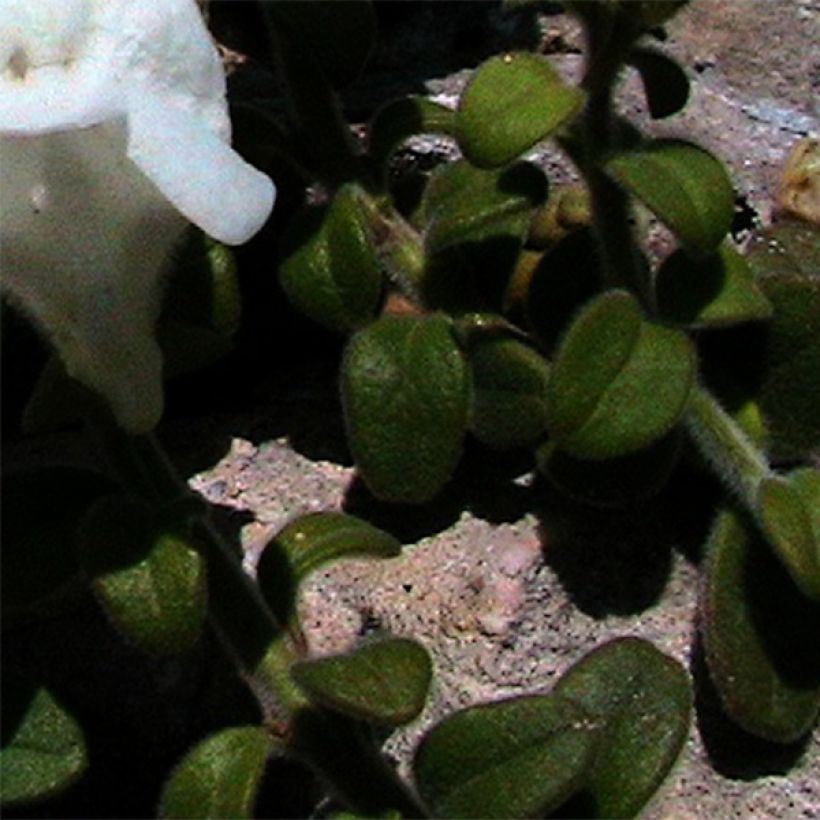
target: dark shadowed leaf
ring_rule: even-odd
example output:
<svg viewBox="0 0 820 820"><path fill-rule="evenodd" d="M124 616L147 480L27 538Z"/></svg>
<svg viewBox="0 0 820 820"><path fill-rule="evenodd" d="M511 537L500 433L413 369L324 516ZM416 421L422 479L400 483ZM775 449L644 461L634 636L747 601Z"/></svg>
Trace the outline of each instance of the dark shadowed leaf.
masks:
<svg viewBox="0 0 820 820"><path fill-rule="evenodd" d="M97 498L114 490L116 486L98 473L72 467L52 466L45 468L8 473L3 480L2 537L2 601L4 616L22 610L41 609L67 589L69 585L79 574L74 542L77 523L85 511Z"/></svg>
<svg viewBox="0 0 820 820"><path fill-rule="evenodd" d="M395 150L406 140L414 135L434 133L451 135L454 131L455 114L452 110L421 96L410 96L388 103L377 111L370 124L368 133L369 141L369 154L381 169L387 163Z"/></svg>
<svg viewBox="0 0 820 820"><path fill-rule="evenodd" d="M624 638L608 642L586 655L560 678L554 693L575 702L601 724L601 739L584 791L595 807L595 817L630 817L637 814L659 787L679 755L688 735L692 705L692 690L689 676L679 663L658 650L650 642L637 638Z"/></svg>
<svg viewBox="0 0 820 820"><path fill-rule="evenodd" d="M123 496L109 496L98 501L84 516L79 527L79 556L82 567L90 577L95 594L114 625L145 651L160 654L177 654L189 650L198 640L205 620L207 595L204 559L188 542L185 536L158 522L147 505Z"/></svg>
<svg viewBox="0 0 820 820"><path fill-rule="evenodd" d="M479 167L496 167L508 164L537 143L548 137L577 113L584 101L584 93L579 89L565 84L548 60L541 56L527 53L511 53L491 58L479 67L462 96L456 118L456 132L459 143L469 161Z"/></svg>
<svg viewBox="0 0 820 820"><path fill-rule="evenodd" d="M209 820L253 817L254 805L267 760L275 748L275 742L265 728L254 726L227 728L203 741L191 750L176 767L163 790L159 810L159 817L168 819L205 818Z"/></svg>
<svg viewBox="0 0 820 820"><path fill-rule="evenodd" d="M707 546L706 573L701 602L701 627L706 658L711 675L726 711L746 731L774 742L791 743L810 730L820 709L820 654L815 650L820 632L820 605L804 598L753 526L734 510L724 510L719 514Z"/></svg>
<svg viewBox="0 0 820 820"><path fill-rule="evenodd" d="M560 448L579 458L601 459L624 455L642 449L668 433L683 414L694 380L695 358L691 342L683 332L644 321L636 299L625 291L609 291L596 298L583 309L560 344L553 366L547 390L547 417L549 431Z"/></svg>
<svg viewBox="0 0 820 820"><path fill-rule="evenodd" d="M758 491L756 511L764 530L781 561L797 586L808 598L820 603L820 470L805 468L797 471L787 478L779 477L766 478L761 483Z"/></svg>
<svg viewBox="0 0 820 820"><path fill-rule="evenodd" d="M484 339L469 347L468 358L472 373L472 396L470 420L470 429L479 440L493 448L504 449L522 446L532 443L544 435L546 430L545 399L549 370L549 363L530 346L515 339L502 337Z"/></svg>
<svg viewBox="0 0 820 820"><path fill-rule="evenodd" d="M416 785L435 817L476 817L499 818L544 816L562 804L583 785L595 752L598 734L595 724L580 707L561 697L551 695L523 697L473 707L451 715L433 727L423 739L416 753L413 766Z"/></svg>
<svg viewBox="0 0 820 820"><path fill-rule="evenodd" d="M432 666L428 653L419 643L405 639L385 639L368 644L343 655L331 656L295 664L291 671L296 682L319 704L357 719L389 726L398 726L413 720L423 710L432 675Z"/></svg>
<svg viewBox="0 0 820 820"><path fill-rule="evenodd" d="M711 253L718 247L730 229L734 213L734 192L731 181L721 162L703 148L681 140L653 140L641 147L615 155L606 164L606 170L615 180L645 203L649 209L677 235L684 245L699 253Z"/></svg>
<svg viewBox="0 0 820 820"><path fill-rule="evenodd" d="M5 670L3 678L3 734L0 752L0 802L5 805L39 800L54 796L76 781L87 768L87 754L83 732L74 719L47 689L15 674L12 670Z"/></svg>
<svg viewBox="0 0 820 820"><path fill-rule="evenodd" d="M814 449L820 446L820 346L820 227L793 221L785 221L757 233L750 240L748 262L757 276L760 287L774 306L774 313L766 330L763 382L758 396L771 436L771 452L779 458L801 461Z"/></svg>
<svg viewBox="0 0 820 820"><path fill-rule="evenodd" d="M441 314L424 317L400 316L384 317L354 336L349 343L342 366L341 388L348 439L358 468L373 493L385 501L419 503L431 499L450 478L460 458L467 424L469 383L467 365L453 338L450 321Z"/></svg>
<svg viewBox="0 0 820 820"><path fill-rule="evenodd" d="M656 275L656 299L661 316L669 321L694 327L712 327L746 321L766 319L772 315L772 306L755 280L754 275L743 257L725 241L714 255L693 257L682 250L675 252L664 261Z"/></svg>
<svg viewBox="0 0 820 820"><path fill-rule="evenodd" d="M630 54L629 61L640 73L650 113L656 119L667 117L681 110L686 104L689 94L689 82L685 72L678 63L655 49L637 46Z"/></svg>

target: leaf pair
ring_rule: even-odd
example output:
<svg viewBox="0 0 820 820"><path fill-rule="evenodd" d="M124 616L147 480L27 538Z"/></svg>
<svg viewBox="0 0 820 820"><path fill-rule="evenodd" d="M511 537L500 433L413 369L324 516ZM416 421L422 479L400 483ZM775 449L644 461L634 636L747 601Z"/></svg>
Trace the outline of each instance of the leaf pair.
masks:
<svg viewBox="0 0 820 820"><path fill-rule="evenodd" d="M581 800L585 817L627 817L636 814L656 790L680 752L688 732L691 707L691 690L687 675L680 666L643 640L627 638L610 642L583 657L560 680L550 695L517 698L470 708L446 718L425 736L414 759L414 775L419 791L436 817L538 817L560 809L571 797Z"/></svg>

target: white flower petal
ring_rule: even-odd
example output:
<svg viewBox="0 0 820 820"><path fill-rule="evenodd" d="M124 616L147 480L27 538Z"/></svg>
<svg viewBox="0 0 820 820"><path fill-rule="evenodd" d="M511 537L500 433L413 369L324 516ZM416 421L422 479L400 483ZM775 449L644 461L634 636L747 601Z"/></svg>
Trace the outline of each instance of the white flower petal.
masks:
<svg viewBox="0 0 820 820"><path fill-rule="evenodd" d="M275 187L270 179L247 163L228 145L203 125L195 115L167 105L162 98L147 91L132 97L128 118L128 156L183 215L211 236L227 244L242 244L261 228L271 212L275 197Z"/></svg>

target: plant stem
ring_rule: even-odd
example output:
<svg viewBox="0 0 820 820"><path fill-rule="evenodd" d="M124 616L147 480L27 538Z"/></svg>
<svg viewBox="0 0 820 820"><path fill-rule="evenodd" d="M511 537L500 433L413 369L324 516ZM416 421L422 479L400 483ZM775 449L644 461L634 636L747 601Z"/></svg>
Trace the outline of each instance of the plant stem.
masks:
<svg viewBox="0 0 820 820"><path fill-rule="evenodd" d="M766 459L741 428L703 386L698 385L694 388L685 419L687 429L702 455L715 470L722 480L740 499L753 514L757 506L757 491L761 481L774 475Z"/></svg>
<svg viewBox="0 0 820 820"><path fill-rule="evenodd" d="M597 240L606 287L626 287L635 293L647 308L651 308L651 295L646 273L640 260L630 224L630 205L628 196L602 171L601 164L609 152L619 147L618 123L615 117L613 105L614 87L628 50L637 33L628 20L602 12L599 17L587 21L586 30L589 58L587 71L582 83L589 96L581 120L581 149L573 158L584 176L589 190L593 220L593 230Z"/></svg>

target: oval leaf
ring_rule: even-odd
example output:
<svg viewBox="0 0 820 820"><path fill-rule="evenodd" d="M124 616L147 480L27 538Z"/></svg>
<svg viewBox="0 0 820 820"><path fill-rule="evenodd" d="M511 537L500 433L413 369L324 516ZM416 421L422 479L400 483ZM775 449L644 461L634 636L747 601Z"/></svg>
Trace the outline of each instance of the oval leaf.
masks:
<svg viewBox="0 0 820 820"><path fill-rule="evenodd" d="M83 732L74 719L46 688L36 685L9 671L4 674L3 687L3 743L0 752L0 767L2 774L0 781L0 801L3 805L39 800L54 796L79 779L87 767L87 754Z"/></svg>
<svg viewBox="0 0 820 820"><path fill-rule="evenodd" d="M706 662L726 712L746 731L774 742L791 743L810 730L820 710L820 653L812 650L820 633L820 607L799 594L788 575L756 532L735 511L725 510L719 515L707 546L706 571L701 603L701 626Z"/></svg>
<svg viewBox="0 0 820 820"><path fill-rule="evenodd" d="M266 761L275 747L275 742L266 730L259 726L227 728L203 741L191 750L177 766L163 790L159 811L160 818L214 818L252 818L258 790L265 770Z"/></svg>
<svg viewBox="0 0 820 820"><path fill-rule="evenodd" d="M557 130L578 112L584 102L584 93L579 89L565 84L547 59L537 55L520 52L493 57L479 67L462 96L456 116L456 132L458 141L467 159L477 167L497 167L507 164Z"/></svg>
<svg viewBox="0 0 820 820"><path fill-rule="evenodd" d="M189 650L199 638L206 615L206 585L204 559L179 534L158 525L149 506L122 496L109 496L98 501L84 517L79 526L80 563L91 578L94 591L110 619L126 636L146 651L159 654L177 654Z"/></svg>
<svg viewBox="0 0 820 820"><path fill-rule="evenodd" d="M322 566L345 557L396 557L401 551L401 543L390 534L354 516L336 512L320 512L302 516L284 527L266 547L257 566L257 579L262 593L280 623L294 625L297 592L300 584L310 573Z"/></svg>
<svg viewBox="0 0 820 820"><path fill-rule="evenodd" d="M388 726L398 726L409 722L420 714L424 706L432 675L432 666L428 653L419 643L404 639L387 639L365 645L349 653L294 664L290 671L297 683L319 704L355 718Z"/></svg>
<svg viewBox="0 0 820 820"><path fill-rule="evenodd" d="M439 314L426 317L396 316L384 317L352 338L346 352L342 368L341 388L348 440L361 475L375 495L386 501L418 503L431 499L450 478L460 458L467 423L468 403L468 373L466 364L454 340L449 320Z"/></svg>
<svg viewBox="0 0 820 820"><path fill-rule="evenodd" d="M290 228L286 237L280 273L281 283L288 297L297 308L315 321L340 332L348 332L369 323L376 315L382 291L382 275L377 255L370 240L367 212L361 201L362 192L356 185L341 187L324 216L315 210L303 213Z"/></svg>
<svg viewBox="0 0 820 820"><path fill-rule="evenodd" d="M681 110L686 104L689 94L689 81L685 73L678 63L657 50L644 47L636 47L630 54L628 62L639 71L651 116L655 119L665 118Z"/></svg>
<svg viewBox="0 0 820 820"><path fill-rule="evenodd" d="M545 398L550 366L545 359L531 347L511 338L493 338L480 341L469 349L468 358L471 368L473 386L470 419L470 429L480 441L495 449L507 449L530 444L546 433Z"/></svg>
<svg viewBox="0 0 820 820"><path fill-rule="evenodd" d="M562 449L580 458L601 459L623 455L644 448L670 431L683 413L694 381L695 357L690 340L684 333L644 321L637 301L625 291L609 291L587 305L570 328L557 353L547 390L547 418L550 432Z"/></svg>
<svg viewBox="0 0 820 820"><path fill-rule="evenodd" d="M765 533L796 585L808 597L820 603L820 471L806 467L787 479L780 477L765 478L758 489L757 512Z"/></svg>
<svg viewBox="0 0 820 820"><path fill-rule="evenodd" d="M583 785L597 742L597 730L579 706L553 695L524 697L473 707L451 715L432 728L422 741L416 753L413 766L416 785L436 817L474 817L499 818L544 816L561 805Z"/></svg>
<svg viewBox="0 0 820 820"><path fill-rule="evenodd" d="M643 639L623 638L606 643L585 656L562 675L553 692L575 702L601 724L601 739L584 791L584 799L591 799L598 817L630 817L637 814L659 787L679 755L688 735L692 706L692 689L689 677L681 665Z"/></svg>
<svg viewBox="0 0 820 820"><path fill-rule="evenodd" d="M705 150L688 142L677 140L654 140L640 148L615 155L606 164L606 170L615 180L645 203L653 213L677 235L684 245L700 253L710 253L716 249L730 229L734 213L734 192L732 184L721 162Z"/></svg>
<svg viewBox="0 0 820 820"><path fill-rule="evenodd" d="M723 325L770 318L773 307L756 282L753 274L743 257L725 241L714 255L693 257L682 250L675 252L664 261L656 275L656 300L660 314L665 320L692 327L718 327Z"/></svg>

